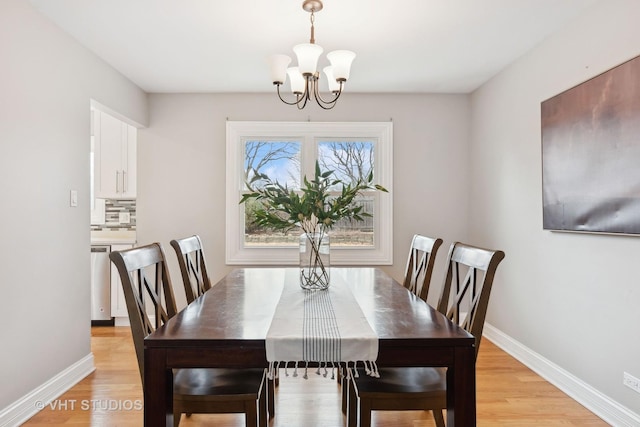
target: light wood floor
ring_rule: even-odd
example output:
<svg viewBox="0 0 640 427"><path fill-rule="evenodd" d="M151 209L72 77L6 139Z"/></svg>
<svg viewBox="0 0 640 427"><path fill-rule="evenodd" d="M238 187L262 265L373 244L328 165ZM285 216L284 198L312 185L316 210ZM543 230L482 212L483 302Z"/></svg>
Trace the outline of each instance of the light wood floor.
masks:
<svg viewBox="0 0 640 427"><path fill-rule="evenodd" d="M129 327L93 327L92 349L97 370L24 424L29 427L55 426L140 427L143 421L141 384ZM516 426L571 426L592 427L609 425L485 339L482 343L477 363L477 425L483 427ZM337 427L345 425L340 408L340 396L338 382L313 375L307 380L282 376L276 395L276 415L270 427ZM374 412L372 423L373 427L434 427L431 412L402 412ZM243 415L194 415L189 418L183 416L180 426L244 427Z"/></svg>

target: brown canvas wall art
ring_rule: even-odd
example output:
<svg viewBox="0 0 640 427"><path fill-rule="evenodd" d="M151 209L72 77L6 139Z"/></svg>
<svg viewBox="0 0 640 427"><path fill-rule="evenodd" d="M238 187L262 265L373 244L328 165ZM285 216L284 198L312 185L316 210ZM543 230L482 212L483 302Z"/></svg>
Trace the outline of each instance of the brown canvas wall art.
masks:
<svg viewBox="0 0 640 427"><path fill-rule="evenodd" d="M542 148L543 228L553 230L631 234L640 234L640 57L637 57L541 103Z"/></svg>

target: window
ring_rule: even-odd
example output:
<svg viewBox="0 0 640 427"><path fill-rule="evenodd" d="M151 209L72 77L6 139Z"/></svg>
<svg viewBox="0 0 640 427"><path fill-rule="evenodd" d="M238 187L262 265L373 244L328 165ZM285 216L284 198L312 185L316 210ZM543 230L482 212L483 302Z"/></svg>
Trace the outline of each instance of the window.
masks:
<svg viewBox="0 0 640 427"><path fill-rule="evenodd" d="M251 210L255 208L255 201L239 205L242 195L247 189L245 184L254 169L294 189L299 188L304 176L311 177L317 160L322 170L333 170L336 176L346 183L367 175L373 170L374 181L388 189L389 193L374 191L363 193L359 201L371 216L360 222L339 222L330 230L331 242L331 263L335 265L362 264L377 265L392 264L392 124L388 122L329 123L295 122L227 122L226 260L227 264L298 264L298 229L286 233L263 230L251 223Z"/></svg>

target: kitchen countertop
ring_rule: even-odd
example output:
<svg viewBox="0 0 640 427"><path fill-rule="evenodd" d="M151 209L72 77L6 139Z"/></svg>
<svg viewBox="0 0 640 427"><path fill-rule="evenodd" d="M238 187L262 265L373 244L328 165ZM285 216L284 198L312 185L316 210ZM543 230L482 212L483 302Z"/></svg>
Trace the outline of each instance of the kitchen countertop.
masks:
<svg viewBox="0 0 640 427"><path fill-rule="evenodd" d="M91 245L100 245L123 244L136 244L136 231L91 231Z"/></svg>

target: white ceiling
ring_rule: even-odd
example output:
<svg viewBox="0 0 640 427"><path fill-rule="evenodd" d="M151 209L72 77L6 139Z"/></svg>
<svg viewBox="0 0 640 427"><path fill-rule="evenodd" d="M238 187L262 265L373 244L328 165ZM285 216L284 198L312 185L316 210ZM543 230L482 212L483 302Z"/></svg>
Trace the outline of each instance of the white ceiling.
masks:
<svg viewBox="0 0 640 427"><path fill-rule="evenodd" d="M309 38L309 14L302 9L301 0L28 0L63 29L147 92L269 92L274 90L269 75L266 59L272 53L284 53L293 57L292 46L299 43L307 43ZM466 93L471 92L509 64L599 0L324 0L324 9L315 15L316 43L328 51L347 48L357 53L346 89L350 92L421 92ZM320 66L327 62L323 55Z"/></svg>

